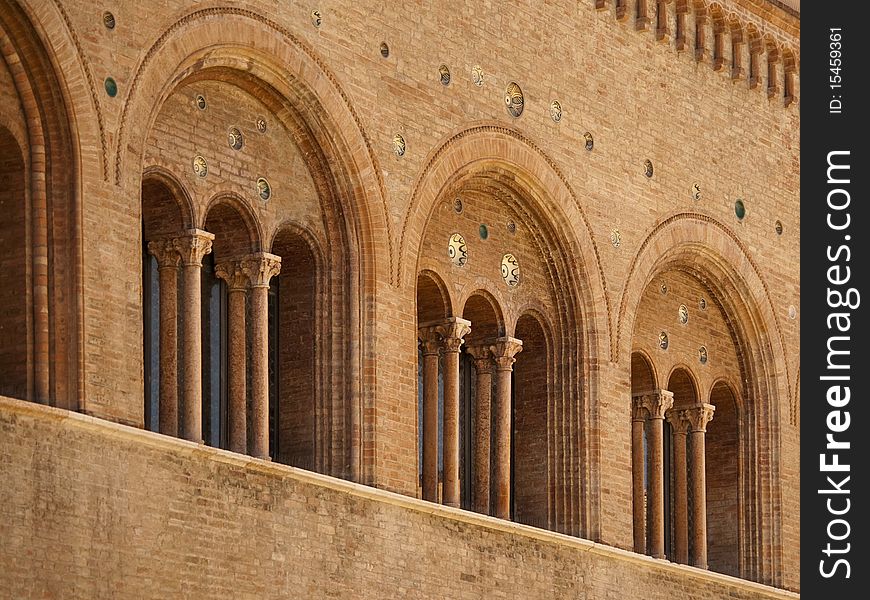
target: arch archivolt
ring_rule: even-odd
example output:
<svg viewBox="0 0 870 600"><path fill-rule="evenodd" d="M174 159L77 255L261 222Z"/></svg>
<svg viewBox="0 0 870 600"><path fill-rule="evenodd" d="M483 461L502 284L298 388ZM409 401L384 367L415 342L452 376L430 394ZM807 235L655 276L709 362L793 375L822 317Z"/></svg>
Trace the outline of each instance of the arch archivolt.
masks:
<svg viewBox="0 0 870 600"><path fill-rule="evenodd" d="M343 214L344 225L367 251L362 253L363 260L379 246L391 257L392 236L379 169L361 121L334 76L315 53L287 30L269 19L252 11L234 7L213 7L191 12L169 27L145 54L130 82L124 101L114 162L114 183L128 189L137 187L147 139L162 105L184 80L194 81L209 69L226 69L220 77L241 87L260 100L268 100L274 116L294 130L287 117L304 113L304 120L298 120L295 129L305 132L314 151L312 159L322 171L328 163L342 166L323 175L331 197L350 199ZM373 240L372 230L387 232L383 238ZM264 26L276 32L278 36L262 36ZM130 123L146 123L147 127L129 127Z"/></svg>
<svg viewBox="0 0 870 600"><path fill-rule="evenodd" d="M734 233L710 217L694 213L682 213L671 216L653 228L642 244L630 267L622 295L617 326L620 354L626 356L637 347L637 318L644 293L657 284L657 278L668 273L687 274L709 293L708 304L720 310L736 356L736 372L727 374L717 373L699 386L707 403L715 383L723 379L728 382L739 408L740 456L740 495L746 510L741 512L740 533L740 575L749 579L776 583L780 561L781 520L776 517L779 504L779 419L781 407L789 406L789 381L783 339L768 287L752 257ZM654 364L668 361L656 356L659 350L650 349ZM703 372L703 365L689 366L693 373ZM679 326L672 323L668 327L679 332ZM767 464L759 457L770 457Z"/></svg>

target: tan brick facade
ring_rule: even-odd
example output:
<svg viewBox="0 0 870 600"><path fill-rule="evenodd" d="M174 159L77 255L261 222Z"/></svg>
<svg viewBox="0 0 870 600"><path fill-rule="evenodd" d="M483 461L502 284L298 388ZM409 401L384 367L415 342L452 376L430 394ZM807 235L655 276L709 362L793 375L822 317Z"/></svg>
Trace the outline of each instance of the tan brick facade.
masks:
<svg viewBox="0 0 870 600"><path fill-rule="evenodd" d="M180 532L206 526L188 504L214 505L214 532L232 546L239 531L270 531L244 570L244 593L256 596L272 584L258 568L278 561L283 586L318 590L318 569L344 598L385 583L399 595L477 597L490 585L510 596L518 589L605 597L613 581L625 580L628 596L660 585L662 597L780 597L780 592L625 552L651 553L658 542L671 563L704 560L711 571L799 591L799 15L776 3L730 0L719 3L564 0L543 8L514 2L419 5L412 3L199 2L168 0L153 6L124 0L103 6L82 0L0 0L0 392L114 422L104 425L3 401L2 474L12 476L1 532L16 539L15 553L0 552L0 566L8 567L17 551L39 553L69 535L72 554L88 546L82 532L100 524L102 551L118 550L117 575L158 567L147 555L169 514L180 514ZM422 497L427 475L438 500L468 509L464 514L340 482L128 430L121 425L150 429L250 454L403 495ZM183 571L148 590L131 583L130 597L229 592L227 579ZM483 548L439 587L412 553L447 547L458 556ZM31 598L59 584L4 567L0 589L22 587ZM685 459L675 455L680 418L709 403L713 420L685 432ZM91 568L76 563L73 586L79 597L108 597ZM490 494L480 510L560 534L518 528L473 514L475 484ZM673 392L672 413L654 415L632 398ZM164 560L189 565L205 560L202 547L186 542ZM143 494L159 478L167 485L166 505L144 500ZM422 325L433 336L429 376L423 373ZM45 498L36 516L24 507L27 489ZM77 521L77 498L90 498L98 509ZM235 517L227 490L243 497Z"/></svg>

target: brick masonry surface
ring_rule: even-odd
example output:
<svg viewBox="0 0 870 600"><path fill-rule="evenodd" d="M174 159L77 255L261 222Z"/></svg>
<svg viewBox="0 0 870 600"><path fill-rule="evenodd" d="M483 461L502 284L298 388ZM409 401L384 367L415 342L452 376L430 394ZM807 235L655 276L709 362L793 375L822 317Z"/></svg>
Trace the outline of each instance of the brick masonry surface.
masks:
<svg viewBox="0 0 870 600"><path fill-rule="evenodd" d="M96 419L0 397L0 463L5 481L17 482L0 487L0 588L11 598L240 598L328 597L333 598L612 598L787 599L798 595L732 578L655 560L575 538L479 516L280 465L259 461Z"/></svg>
<svg viewBox="0 0 870 600"><path fill-rule="evenodd" d="M222 0L0 0L0 208L15 207L0 227L0 394L28 398L116 423L144 428L143 257L145 242L195 227L214 233L214 260L259 251L280 254L280 403L278 460L405 496L419 495L417 324L435 314L470 318L473 337L486 332L527 338L516 367L518 519L607 545L613 550L539 533L518 536L526 588L566 585L591 598L624 596L621 583L650 591L659 574L673 598L694 581L698 597L721 597L708 584L759 594L761 588L621 554L632 547L631 403L633 354L649 356L659 388L677 368L691 374L700 400L719 405L710 429L709 527L711 568L799 591L800 145L799 16L765 0L670 2L559 0L550 3L482 2ZM419 585L434 585L451 563L413 555L451 552L484 568L477 547L491 554L485 576L470 566L439 583L458 595L512 573L510 526L406 500L360 505L360 498L392 498L287 470L147 436L96 436L93 422L72 417L66 447L46 432L15 425L1 441L29 459L3 458L3 494L14 494L14 543L29 543L44 572L18 565L8 576L66 582L84 597L112 595L99 569L118 560L117 581L197 597L235 581L252 595L270 594L267 564L288 582L327 574L337 594L414 571ZM318 560L298 556L301 535L341 540ZM455 232L468 242L469 262L461 268L447 258L447 239ZM505 253L514 253L523 272L518 286L507 287L498 268ZM525 110L516 118L505 109L505 93L514 82L522 89ZM363 524L373 520L396 530L384 548ZM165 544L164 563L187 573L171 576L147 561ZM261 544L246 551L232 532L245 530ZM29 417L32 428L60 426L55 412L47 421ZM320 515L310 530L288 514ZM261 176L272 185L268 202L258 195ZM207 160L207 176L194 172L194 156ZM228 143L233 128L245 138L240 149ZM689 307L688 324L677 322L680 302ZM667 351L656 345L661 330L671 335ZM123 452L146 466L124 467ZM449 86L440 82L442 64L452 73ZM709 363L699 364L699 346L707 346ZM712 396L724 383L734 397ZM747 210L740 220L734 210L739 198Z"/></svg>

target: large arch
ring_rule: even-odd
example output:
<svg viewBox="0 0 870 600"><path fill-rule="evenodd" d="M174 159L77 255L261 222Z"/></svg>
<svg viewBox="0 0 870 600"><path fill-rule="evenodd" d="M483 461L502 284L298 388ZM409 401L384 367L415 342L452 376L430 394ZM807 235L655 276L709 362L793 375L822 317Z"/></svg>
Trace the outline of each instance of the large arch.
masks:
<svg viewBox="0 0 870 600"><path fill-rule="evenodd" d="M780 585L782 554L781 544L779 440L778 427L781 412L789 406L788 374L782 335L768 288L753 258L735 233L709 216L697 213L680 213L663 220L647 235L631 265L622 293L617 326L619 355L630 354L635 319L643 293L658 274L670 271L683 272L702 282L727 318L743 374L743 386L739 394L746 408L740 415L740 453L747 468L741 472L741 488L746 494L741 541L741 577L775 585Z"/></svg>
<svg viewBox="0 0 870 600"><path fill-rule="evenodd" d="M453 133L428 158L415 184L402 226L399 245L401 254L396 276L403 289L411 288L419 270L433 268L432 259L424 255L424 241L429 253L433 246L425 238L436 213L443 216L445 203L452 203L455 192L467 193L472 203L488 198L501 203L507 215L513 215L518 229L526 224L540 253L549 257L540 280L556 290L558 309L548 316L553 329L553 368L559 371L554 378L553 396L554 412L562 420L563 435L555 437L565 446L558 455L562 465L551 464L555 455L550 455L551 467L557 479L556 487L562 490L564 511L555 518L554 529L596 539L600 530L600 503L597 431L597 365L608 353L601 348L609 341L606 287L596 247L578 198L557 166L537 146L516 131L501 124L485 123ZM506 303L506 333L511 336L525 303L522 298ZM463 282L454 292L461 298L486 284L479 278ZM496 277L498 289L505 285Z"/></svg>
<svg viewBox="0 0 870 600"><path fill-rule="evenodd" d="M329 473L364 482L373 482L373 460L363 464L363 456L372 456L374 452L363 453L362 446L374 444L373 423L363 423L362 413L374 401L374 370L362 366L375 360L372 348L375 303L370 301L382 276L372 256L390 254L390 224L385 212L382 186L366 134L347 97L321 60L286 29L262 15L241 8L219 7L193 11L176 22L150 48L131 79L124 98L113 180L125 190L135 189L142 172L146 140L163 103L181 84L213 79L233 84L259 100L289 130L299 134L299 145L314 178L325 224L334 240L324 258L332 277L331 288L342 300L329 300L347 326L333 331L328 362L342 365L342 373L333 377L333 386L341 386L343 438L332 449L335 456ZM261 36L263 26L275 31L276 36ZM195 219L200 228L204 215L200 212ZM349 343L350 338L361 340L360 344ZM376 241L373 230L383 233ZM146 124L142 127L130 127L131 123Z"/></svg>
<svg viewBox="0 0 870 600"><path fill-rule="evenodd" d="M83 399L83 357L81 273L82 267L81 224L81 162L75 116L59 63L40 23L43 10L9 0L0 1L0 53L10 75L22 109L26 139L20 145L27 148L25 186L29 281L21 284L32 308L30 323L32 356L28 368L25 396L37 401L68 409L88 410ZM59 25L53 15L47 15L48 25L54 28ZM77 72L74 68L68 75L74 80Z"/></svg>

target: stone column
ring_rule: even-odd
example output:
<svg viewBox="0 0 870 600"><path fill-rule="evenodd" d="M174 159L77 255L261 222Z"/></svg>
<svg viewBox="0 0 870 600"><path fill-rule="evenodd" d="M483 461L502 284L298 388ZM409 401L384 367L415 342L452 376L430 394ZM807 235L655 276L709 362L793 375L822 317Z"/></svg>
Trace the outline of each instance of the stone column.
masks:
<svg viewBox="0 0 870 600"><path fill-rule="evenodd" d="M634 552L641 554L646 554L646 510L644 498L644 470L644 428L648 413L644 404L645 394L639 394L632 397L632 491Z"/></svg>
<svg viewBox="0 0 870 600"><path fill-rule="evenodd" d="M260 251L241 260L241 267L250 280L251 324L251 398L252 408L251 415L252 421L250 447L250 454L256 458L269 459L269 445L268 344L268 292L270 279L280 272L281 257Z"/></svg>
<svg viewBox="0 0 870 600"><path fill-rule="evenodd" d="M494 516L504 519L509 519L511 502L510 493L510 460L511 420L511 376L516 354L522 350L522 341L512 337L503 337L497 339L490 349L494 359L496 375L496 391L494 412L495 462L493 489L494 503Z"/></svg>
<svg viewBox="0 0 870 600"><path fill-rule="evenodd" d="M202 337L201 314L201 270L203 257L211 252L214 235L200 229L188 229L185 235L175 239L175 246L181 257L183 268L183 289L184 313L182 339L184 378L182 387L184 404L182 438L202 444Z"/></svg>
<svg viewBox="0 0 870 600"><path fill-rule="evenodd" d="M703 569L707 568L706 496L705 449L705 436L707 423L712 419L715 408L713 405L704 403L690 408L684 411L689 423L692 456L691 475L691 480L693 499L693 542L692 565Z"/></svg>
<svg viewBox="0 0 870 600"><path fill-rule="evenodd" d="M435 326L423 326L418 331L423 357L423 421L422 428L423 462L422 469L423 481L422 485L423 499L432 502L438 502L438 379L440 343L440 337Z"/></svg>
<svg viewBox="0 0 870 600"><path fill-rule="evenodd" d="M443 433L444 469L442 492L442 504L458 508L460 504L459 458L460 454L459 433L459 353L464 336L470 332L470 321L452 316L443 325L438 328L441 335L444 354L444 400Z"/></svg>
<svg viewBox="0 0 870 600"><path fill-rule="evenodd" d="M652 556L656 558L665 558L664 487L663 425L665 412L673 406L673 393L663 389L644 396L644 405L649 414L649 437L648 441L649 463L649 487L650 521L649 525L650 535L650 551Z"/></svg>
<svg viewBox="0 0 870 600"><path fill-rule="evenodd" d="M175 239L152 240L148 244L148 252L156 258L158 264L159 284L159 359L159 431L163 434L178 437L178 340L177 321L178 317L177 296L178 275L181 256L175 246Z"/></svg>
<svg viewBox="0 0 870 600"><path fill-rule="evenodd" d="M672 409L667 412L666 416L671 427L673 437L674 475L674 512L675 562L682 564L688 564L688 504L687 481L687 434L689 427L689 422L685 411Z"/></svg>
<svg viewBox="0 0 870 600"><path fill-rule="evenodd" d="M467 346L468 353L473 357L476 371L475 394L475 405L473 429L474 457L473 510L482 514L489 514L490 502L490 453L491 431L491 403L493 360L489 346L483 345Z"/></svg>
<svg viewBox="0 0 870 600"><path fill-rule="evenodd" d="M216 275L225 281L228 287L228 372L228 391L229 395L228 416L228 442L229 450L242 454L247 453L247 417L246 413L247 403L246 377L247 373L246 346L246 299L248 279L239 260L222 262L214 267Z"/></svg>

